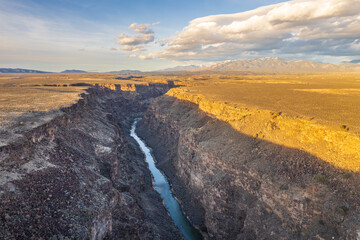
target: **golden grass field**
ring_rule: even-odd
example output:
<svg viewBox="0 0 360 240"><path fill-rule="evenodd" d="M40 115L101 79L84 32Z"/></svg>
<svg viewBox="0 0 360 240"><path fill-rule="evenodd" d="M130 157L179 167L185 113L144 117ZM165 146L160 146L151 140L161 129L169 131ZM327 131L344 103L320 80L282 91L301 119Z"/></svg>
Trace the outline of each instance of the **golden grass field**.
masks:
<svg viewBox="0 0 360 240"><path fill-rule="evenodd" d="M69 86L73 84L102 84L110 87L114 84L146 84L150 82L164 83L171 81L182 87L170 90L167 94L177 98L193 102L199 105L200 109L220 119L229 123L237 130L251 136L279 144L304 150L321 158L337 167L358 172L360 168L360 74L355 73L327 74L260 75L220 74L205 74L199 75L187 73L171 74L144 74L142 79L118 80L117 77L127 77L116 74L89 74L0 74L0 127L7 127L21 124L16 122L19 116L33 113L55 111L61 107L69 106L77 101L88 86Z"/></svg>
<svg viewBox="0 0 360 240"><path fill-rule="evenodd" d="M125 81L114 79L119 75L109 74L25 74L0 74L0 127L10 123L12 119L26 112L48 112L52 110L56 110L63 107L69 106L77 101L88 86L69 86L72 84L115 84L124 83ZM133 81L126 81L126 83L140 83Z"/></svg>
<svg viewBox="0 0 360 240"><path fill-rule="evenodd" d="M360 74L308 74L304 75L274 75L222 77L215 78L200 85L184 88L193 94L202 94L205 98L219 101L233 103L241 105L251 106L276 112L282 112L294 116L302 116L324 124L330 125L336 129L340 128L342 125L346 125L353 132L360 134Z"/></svg>

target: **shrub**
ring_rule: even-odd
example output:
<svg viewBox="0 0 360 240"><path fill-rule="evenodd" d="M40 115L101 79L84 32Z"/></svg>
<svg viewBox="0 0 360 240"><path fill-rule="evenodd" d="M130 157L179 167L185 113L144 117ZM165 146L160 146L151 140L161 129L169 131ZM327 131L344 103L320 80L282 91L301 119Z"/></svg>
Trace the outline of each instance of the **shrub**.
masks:
<svg viewBox="0 0 360 240"><path fill-rule="evenodd" d="M337 213L344 216L345 215L346 215L349 210L349 208L347 206L343 205L339 207L338 207L336 211Z"/></svg>
<svg viewBox="0 0 360 240"><path fill-rule="evenodd" d="M343 125L340 127L342 130L349 131L349 129L346 125Z"/></svg>
<svg viewBox="0 0 360 240"><path fill-rule="evenodd" d="M321 174L318 174L314 176L314 180L318 183L324 184L328 184L328 179L326 178L327 177Z"/></svg>
<svg viewBox="0 0 360 240"><path fill-rule="evenodd" d="M342 178L345 179L349 179L351 176L351 174L349 173L345 173L341 174Z"/></svg>

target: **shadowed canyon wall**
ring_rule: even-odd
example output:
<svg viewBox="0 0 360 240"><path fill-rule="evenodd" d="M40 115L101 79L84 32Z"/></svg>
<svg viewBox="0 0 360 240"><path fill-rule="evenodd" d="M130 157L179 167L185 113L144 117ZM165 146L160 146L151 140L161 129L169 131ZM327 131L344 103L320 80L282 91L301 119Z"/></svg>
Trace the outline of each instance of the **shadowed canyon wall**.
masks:
<svg viewBox="0 0 360 240"><path fill-rule="evenodd" d="M236 131L230 124L216 119L214 115L201 111L197 104L165 95L156 99L152 102L138 128L138 133L152 148L159 167L168 177L187 214L195 225L199 227L209 239L356 239L360 237L359 186L359 175L336 167L313 155L301 150L281 145Z"/></svg>

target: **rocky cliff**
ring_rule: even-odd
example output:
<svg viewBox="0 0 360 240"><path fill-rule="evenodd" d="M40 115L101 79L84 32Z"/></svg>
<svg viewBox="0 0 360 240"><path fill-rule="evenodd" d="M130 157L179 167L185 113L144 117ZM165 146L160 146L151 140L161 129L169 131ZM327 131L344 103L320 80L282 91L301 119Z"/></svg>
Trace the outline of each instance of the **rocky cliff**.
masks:
<svg viewBox="0 0 360 240"><path fill-rule="evenodd" d="M186 213L194 224L199 228L208 239L360 239L360 233L360 193L358 188L360 181L358 173L341 168L308 152L264 139L260 137L246 134L239 131L233 125L219 119L226 109L217 113L200 111L199 105L187 100L181 100L175 96L163 95L152 102L138 128L138 134L152 147L158 166L168 177ZM278 123L279 114L275 114L274 123L270 128ZM276 139L277 133L273 133L272 139ZM246 123L251 126L252 121Z"/></svg>
<svg viewBox="0 0 360 240"><path fill-rule="evenodd" d="M63 113L44 125L39 126L24 134L22 138L5 146L0 147L0 239L182 239L181 234L172 222L165 209L160 198L151 185L151 175L136 144L129 136L129 128L132 120L142 115L150 99L164 93L169 89L168 85L151 85L134 87L122 86L95 86L88 91L78 103L68 108L62 109Z"/></svg>

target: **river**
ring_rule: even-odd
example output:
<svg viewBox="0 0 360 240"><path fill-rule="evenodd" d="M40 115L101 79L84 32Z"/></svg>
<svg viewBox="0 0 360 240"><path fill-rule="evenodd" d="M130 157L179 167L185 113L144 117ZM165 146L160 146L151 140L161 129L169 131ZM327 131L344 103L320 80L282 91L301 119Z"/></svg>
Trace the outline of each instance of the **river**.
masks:
<svg viewBox="0 0 360 240"><path fill-rule="evenodd" d="M181 210L180 206L178 202L174 197L172 193L171 188L166 178L156 166L153 156L150 149L146 145L143 140L138 137L135 131L137 123L141 119L136 119L133 124L131 130L130 136L134 138L139 145L145 157L145 161L147 162L153 178L153 186L158 193L160 194L164 201L165 206L174 222L184 235L185 239L190 240L195 240L202 239L202 237L198 230L193 227Z"/></svg>

